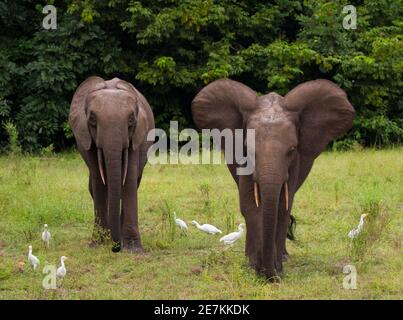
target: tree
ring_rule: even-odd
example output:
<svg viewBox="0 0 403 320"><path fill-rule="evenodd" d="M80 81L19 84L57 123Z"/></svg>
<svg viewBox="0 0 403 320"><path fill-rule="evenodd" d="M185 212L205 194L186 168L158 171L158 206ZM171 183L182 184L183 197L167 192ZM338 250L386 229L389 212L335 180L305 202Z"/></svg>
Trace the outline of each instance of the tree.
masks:
<svg viewBox="0 0 403 320"><path fill-rule="evenodd" d="M386 145L400 142L403 136L402 123L402 105L400 95L402 68L402 1L382 0L352 1L357 10L357 29L343 30L344 1L282 0L263 1L199 0L129 1L125 0L66 0L57 2L58 29L45 31L41 25L43 17L42 8L49 1L30 1L18 2L6 0L0 4L0 77L0 122L13 121L18 127L20 141L25 150L33 151L53 143L59 150L73 143L66 121L71 98L77 85L91 74L109 78L117 76L132 83L142 91L150 102L155 113L157 126L165 128L171 119L179 120L181 126L191 126L190 102L201 87L218 78L229 77L243 82L262 93L273 91L284 94L299 83L316 78L326 78L338 83L348 94L358 113L353 130L338 145L350 146L354 141L367 145ZM5 130L0 125L0 146L7 140Z"/></svg>

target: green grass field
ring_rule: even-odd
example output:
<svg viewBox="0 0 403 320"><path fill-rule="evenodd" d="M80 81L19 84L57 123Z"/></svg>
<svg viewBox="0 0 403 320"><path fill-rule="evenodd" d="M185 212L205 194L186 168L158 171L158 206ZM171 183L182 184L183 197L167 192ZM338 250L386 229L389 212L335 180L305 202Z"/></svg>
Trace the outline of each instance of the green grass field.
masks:
<svg viewBox="0 0 403 320"><path fill-rule="evenodd" d="M342 153L328 152L318 158L307 180L297 194L293 212L297 219L296 242L287 242L291 258L285 265L285 274L280 283L268 284L248 267L244 255L244 238L229 249L225 249L218 241L219 236L212 236L200 232L192 226L186 237L172 224L171 215L174 210L178 216L189 222L195 218L201 223L208 222L220 227L224 232L234 231L243 218L239 211L236 187L225 165L147 165L139 192L139 213L140 229L146 254L142 255L113 254L109 244L92 250L87 247L92 231L93 215L92 202L87 188L88 182L87 169L78 154L71 153L50 157L0 157L0 299L403 299L402 217L403 203L403 148L382 151L368 150ZM42 268L48 264L59 264L60 255L66 255L67 276L55 291L42 288ZM353 264L357 270L357 290L343 289L343 266ZM347 236L348 231L357 225L360 215L365 212L369 214L364 230L353 242ZM40 236L44 222L48 224L53 237L49 251L42 247ZM28 244L33 244L35 254L41 261L41 267L35 273L27 261Z"/></svg>

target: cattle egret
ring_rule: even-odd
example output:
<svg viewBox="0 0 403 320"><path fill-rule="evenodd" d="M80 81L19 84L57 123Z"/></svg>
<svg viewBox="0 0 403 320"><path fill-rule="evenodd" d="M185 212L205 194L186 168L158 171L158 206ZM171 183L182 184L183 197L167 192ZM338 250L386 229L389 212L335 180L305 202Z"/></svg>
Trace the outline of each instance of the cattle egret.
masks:
<svg viewBox="0 0 403 320"><path fill-rule="evenodd" d="M238 228L238 232L234 232L230 233L229 234L222 237L219 241L222 242L227 245L231 245L241 238L243 233L243 224L239 224Z"/></svg>
<svg viewBox="0 0 403 320"><path fill-rule="evenodd" d="M42 240L44 244L47 248L49 248L49 244L51 237L51 235L49 231L48 230L48 225L46 224L44 224L44 231L42 233Z"/></svg>
<svg viewBox="0 0 403 320"><path fill-rule="evenodd" d="M30 262L34 269L35 271L38 265L39 267L40 262L38 258L32 254L32 247L30 244L29 246L28 261Z"/></svg>
<svg viewBox="0 0 403 320"><path fill-rule="evenodd" d="M61 256L61 265L58 269L57 268L56 275L58 278L62 278L66 276L67 271L65 267L64 261L67 259L65 256Z"/></svg>
<svg viewBox="0 0 403 320"><path fill-rule="evenodd" d="M360 218L359 224L358 224L357 228L353 229L348 233L348 237L352 239L358 236L361 232L363 228L364 223L364 219L367 215L366 214L362 214Z"/></svg>
<svg viewBox="0 0 403 320"><path fill-rule="evenodd" d="M179 226L180 229L185 232L188 230L188 227L186 223L181 219L177 218L176 213L175 211L174 214L174 219L177 226Z"/></svg>
<svg viewBox="0 0 403 320"><path fill-rule="evenodd" d="M200 230L210 234L214 234L221 233L223 232L214 226L210 224L206 224L200 225L197 221L193 220L192 223L194 225Z"/></svg>

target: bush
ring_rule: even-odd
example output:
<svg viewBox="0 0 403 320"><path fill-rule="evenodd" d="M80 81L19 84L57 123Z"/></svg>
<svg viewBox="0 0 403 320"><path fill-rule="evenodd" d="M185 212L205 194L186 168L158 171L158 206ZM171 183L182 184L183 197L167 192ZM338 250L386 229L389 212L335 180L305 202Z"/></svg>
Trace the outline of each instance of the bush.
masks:
<svg viewBox="0 0 403 320"><path fill-rule="evenodd" d="M18 133L15 125L11 122L6 122L4 125L4 129L5 129L9 137L9 153L14 156L20 155L21 153L21 147L18 140Z"/></svg>

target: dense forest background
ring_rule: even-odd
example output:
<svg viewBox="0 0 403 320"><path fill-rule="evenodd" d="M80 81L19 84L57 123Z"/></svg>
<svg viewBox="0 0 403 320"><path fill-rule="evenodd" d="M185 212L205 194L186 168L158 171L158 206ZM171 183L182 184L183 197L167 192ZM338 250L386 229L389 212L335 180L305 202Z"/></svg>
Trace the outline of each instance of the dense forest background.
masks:
<svg viewBox="0 0 403 320"><path fill-rule="evenodd" d="M20 143L26 151L35 151L51 146L58 150L65 149L74 143L67 121L70 102L76 87L91 74L106 78L119 77L132 83L145 94L153 108L158 127L166 128L171 120L179 120L182 127L192 126L189 103L201 87L218 78L227 77L243 82L261 93L272 91L284 94L301 82L318 78L330 79L340 85L348 94L357 111L354 128L335 145L339 148L348 148L358 144L365 146L384 146L401 142L403 137L402 102L401 94L403 69L402 20L403 2L399 0L339 1L307 0L274 0L270 1L238 0L158 0L135 1L115 0L55 1L1 0L0 5L0 130L0 148L6 146L8 139L4 124L12 122L16 126ZM42 8L47 4L54 4L57 9L57 30L45 30L42 26L43 15ZM346 14L342 10L347 3L357 7L357 29L344 30L342 22Z"/></svg>

